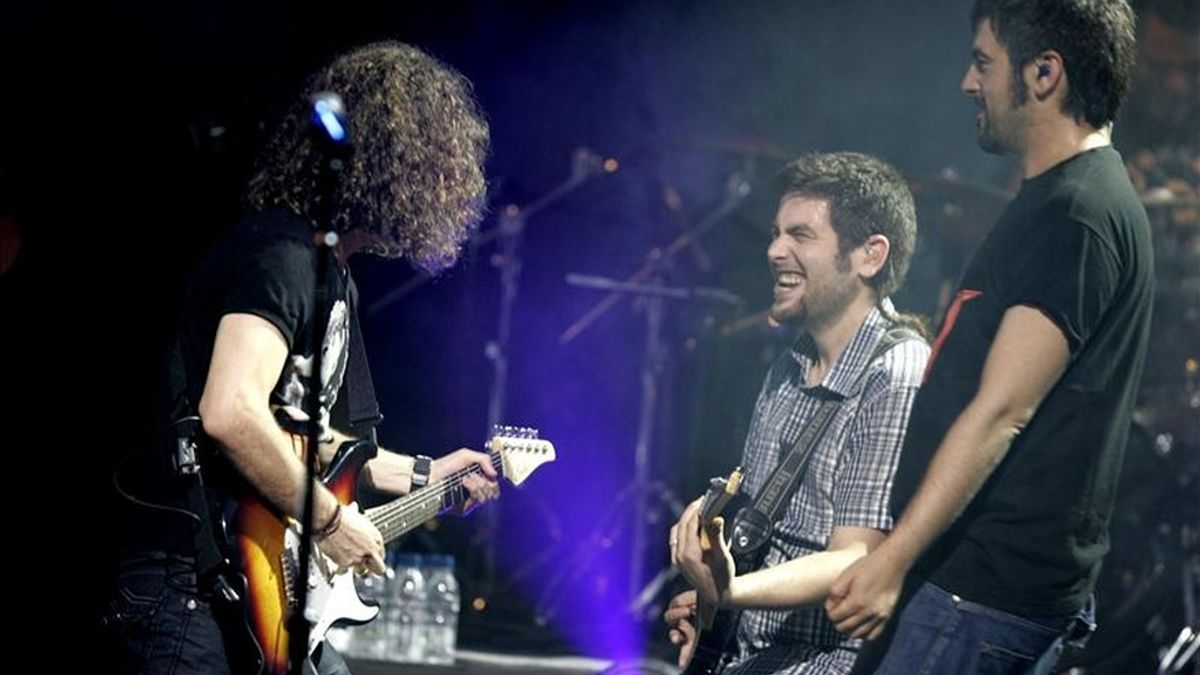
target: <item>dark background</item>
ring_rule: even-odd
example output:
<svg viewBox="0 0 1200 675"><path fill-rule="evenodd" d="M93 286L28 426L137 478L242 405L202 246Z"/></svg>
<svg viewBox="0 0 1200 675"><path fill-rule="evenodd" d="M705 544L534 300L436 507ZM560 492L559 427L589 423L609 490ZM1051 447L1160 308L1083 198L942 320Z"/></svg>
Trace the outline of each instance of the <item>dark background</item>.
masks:
<svg viewBox="0 0 1200 675"><path fill-rule="evenodd" d="M935 315L939 294L1014 186L1012 164L977 150L970 105L958 90L971 44L967 2L761 2L361 3L298 7L284 2L129 2L28 4L4 9L0 216L13 223L0 284L6 426L14 488L9 515L29 528L12 545L19 557L72 588L75 615L86 624L102 594L108 477L114 461L137 444L152 408L157 358L186 271L233 220L254 152L303 79L341 50L377 39L406 40L439 57L471 79L492 127L488 231L505 204L527 204L565 180L578 147L619 160L620 169L584 184L527 223L506 401L511 423L536 426L559 447L560 458L484 513L409 540L404 546L457 554L466 597L490 591L492 613L474 618L464 607L463 638L489 647L489 625L522 624L531 605L549 615L547 644L592 655L640 654L647 629L621 613L628 600L631 526L647 528L646 577L662 568L671 502L687 501L736 460L754 396L770 357L787 338L752 321L742 330L732 323L766 307L769 294L763 256L774 205L770 180L786 158L805 151L855 150L880 155L909 175L920 206L922 243L900 308ZM365 301L364 328L386 420L380 434L386 447L433 454L483 442L492 372L483 348L495 335L500 285L491 242L468 249L456 270L393 296L414 274L400 262L360 261L355 272ZM664 284L724 288L745 300L741 307L695 301L667 303L663 325L664 360L652 439L647 510L636 516L633 466L646 338L644 303L622 301L565 346L558 337L603 294L563 283L567 272L622 278L720 205L735 171L751 184L750 196L701 240L659 268ZM1197 144L1195 43L1184 41L1150 64L1183 62L1182 94L1139 70L1156 106L1131 104L1115 138L1119 150ZM1140 13L1186 35L1197 32L1196 7L1180 2L1139 2ZM501 560L490 588L480 552L490 546ZM69 513L66 536L48 513Z"/></svg>

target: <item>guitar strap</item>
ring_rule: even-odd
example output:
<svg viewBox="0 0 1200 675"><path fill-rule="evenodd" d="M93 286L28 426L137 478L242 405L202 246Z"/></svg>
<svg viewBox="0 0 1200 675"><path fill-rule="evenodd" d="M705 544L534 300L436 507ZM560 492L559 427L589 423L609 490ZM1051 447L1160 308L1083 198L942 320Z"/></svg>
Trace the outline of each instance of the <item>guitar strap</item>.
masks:
<svg viewBox="0 0 1200 675"><path fill-rule="evenodd" d="M767 542L779 517L800 483L816 445L827 430L843 399L831 397L824 400L811 420L805 427L784 459L776 467L752 503L739 511L735 517L730 547L737 558L753 559ZM899 325L889 329L880 339L870 357L865 361L854 382L856 386L861 384L871 363L901 342L922 338L913 330Z"/></svg>
<svg viewBox="0 0 1200 675"><path fill-rule="evenodd" d="M208 498L202 477L200 455L205 436L200 418L188 394L186 368L178 337L171 348L168 367L169 386L173 396L173 407L167 442L168 448L172 453L171 460L177 477L185 482L187 508L198 517L193 522L192 536L196 559L197 578L201 585L228 602L238 602L239 596L223 573L228 569L228 561L221 552L213 526L212 502Z"/></svg>
<svg viewBox="0 0 1200 675"><path fill-rule="evenodd" d="M361 327L358 318L358 297L356 288L351 284L349 320L349 350L345 384L349 423L359 436L369 439L372 443L376 442L375 428L383 419L377 400L363 340Z"/></svg>

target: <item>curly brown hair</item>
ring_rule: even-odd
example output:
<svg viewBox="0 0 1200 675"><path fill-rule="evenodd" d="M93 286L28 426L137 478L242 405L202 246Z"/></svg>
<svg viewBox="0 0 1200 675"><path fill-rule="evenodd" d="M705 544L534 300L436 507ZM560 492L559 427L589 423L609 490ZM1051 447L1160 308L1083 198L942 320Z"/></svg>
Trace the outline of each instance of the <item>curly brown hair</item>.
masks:
<svg viewBox="0 0 1200 675"><path fill-rule="evenodd" d="M488 126L474 98L471 84L461 74L413 46L395 42L382 42L361 47L339 57L310 80L269 141L248 184L246 203L253 209L282 208L315 222L327 211L336 231L358 230L370 235L369 252L389 258L404 258L431 274L453 265L466 238L475 230L480 220L486 184L482 166L489 146ZM322 154L309 131L310 100L319 92L336 92L344 103L353 151L335 189L330 209L324 208L318 186Z"/></svg>

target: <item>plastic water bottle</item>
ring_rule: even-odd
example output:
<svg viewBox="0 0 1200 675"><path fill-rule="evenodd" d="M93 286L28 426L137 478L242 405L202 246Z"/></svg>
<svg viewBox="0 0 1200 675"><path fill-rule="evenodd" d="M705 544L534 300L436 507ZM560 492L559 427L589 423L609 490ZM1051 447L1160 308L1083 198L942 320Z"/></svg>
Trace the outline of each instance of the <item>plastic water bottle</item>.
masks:
<svg viewBox="0 0 1200 675"><path fill-rule="evenodd" d="M424 560L417 554L406 553L396 555L391 597L383 617L388 627L388 652L381 657L389 661L421 662L425 659L426 641L423 626L427 612L427 584L424 572Z"/></svg>
<svg viewBox="0 0 1200 675"><path fill-rule="evenodd" d="M427 608L425 619L425 654L424 662L435 664L452 664L455 658L458 618L460 607L460 592L454 569L454 558L448 555L427 556L425 582L426 586Z"/></svg>
<svg viewBox="0 0 1200 675"><path fill-rule="evenodd" d="M344 655L359 658L381 659L388 647L387 627L381 616L365 625L331 629L327 636L333 646ZM361 599L381 605L381 613L390 601L390 583L388 577L370 576L355 577L355 585Z"/></svg>

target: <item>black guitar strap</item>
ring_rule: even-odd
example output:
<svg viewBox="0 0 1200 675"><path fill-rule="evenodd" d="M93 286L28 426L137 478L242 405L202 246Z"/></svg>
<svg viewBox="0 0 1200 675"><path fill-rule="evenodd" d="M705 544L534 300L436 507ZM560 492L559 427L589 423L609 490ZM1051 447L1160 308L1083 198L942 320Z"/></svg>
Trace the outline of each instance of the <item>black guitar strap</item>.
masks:
<svg viewBox="0 0 1200 675"><path fill-rule="evenodd" d="M186 500L189 510L197 516L192 532L196 561L197 577L203 587L230 602L238 601L238 594L222 573L228 568L228 560L221 553L213 526L213 515L202 477L200 453L205 437L200 419L188 393L186 369L179 340L177 338L171 349L168 373L170 390L173 396L173 407L166 442L176 476L187 484Z"/></svg>
<svg viewBox="0 0 1200 675"><path fill-rule="evenodd" d="M775 524L800 483L816 445L827 430L842 400L838 398L830 398L825 400L794 443L786 457L776 467L752 503L739 511L735 518L730 548L738 558L752 559L769 539ZM922 338L913 329L897 326L889 329L880 340L856 377L855 386L861 383L871 363L901 342Z"/></svg>
<svg viewBox="0 0 1200 675"><path fill-rule="evenodd" d="M383 419L376 397L373 381L366 356L361 327L358 318L358 299L356 288L350 292L349 333L349 351L345 384L349 423L357 434L375 442L375 428Z"/></svg>

